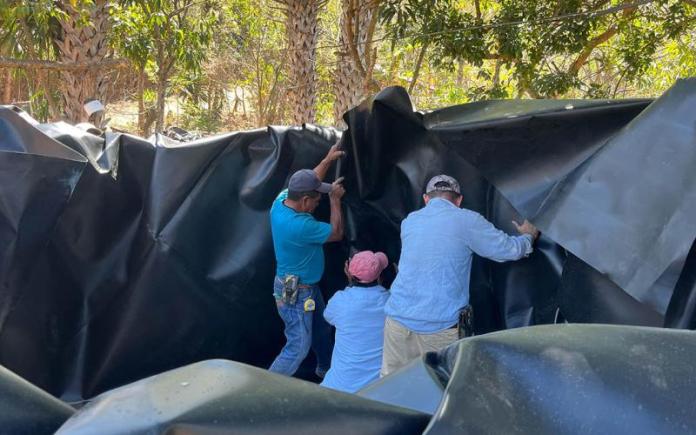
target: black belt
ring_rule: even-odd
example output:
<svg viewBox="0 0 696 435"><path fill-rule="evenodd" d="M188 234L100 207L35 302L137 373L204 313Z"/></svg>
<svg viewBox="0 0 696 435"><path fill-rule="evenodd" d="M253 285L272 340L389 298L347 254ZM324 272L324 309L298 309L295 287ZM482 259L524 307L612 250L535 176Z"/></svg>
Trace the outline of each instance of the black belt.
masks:
<svg viewBox="0 0 696 435"><path fill-rule="evenodd" d="M317 284L298 284L297 288L300 289L307 289L311 288ZM276 280L282 283L283 282L281 278L277 276L276 275Z"/></svg>

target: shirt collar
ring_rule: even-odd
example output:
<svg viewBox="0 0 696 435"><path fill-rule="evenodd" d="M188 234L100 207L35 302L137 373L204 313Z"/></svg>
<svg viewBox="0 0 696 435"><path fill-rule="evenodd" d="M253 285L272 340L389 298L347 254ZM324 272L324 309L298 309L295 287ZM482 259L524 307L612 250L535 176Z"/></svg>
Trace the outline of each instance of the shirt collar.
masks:
<svg viewBox="0 0 696 435"><path fill-rule="evenodd" d="M380 290L384 287L378 284L374 285L369 287L352 285L354 286L349 286L345 289L349 290L366 291L372 292L375 292L375 290Z"/></svg>
<svg viewBox="0 0 696 435"><path fill-rule="evenodd" d="M428 204L426 204L426 207L431 206L438 208L449 206L456 208L458 208L457 206L450 201L443 198L437 198L437 197L429 200Z"/></svg>

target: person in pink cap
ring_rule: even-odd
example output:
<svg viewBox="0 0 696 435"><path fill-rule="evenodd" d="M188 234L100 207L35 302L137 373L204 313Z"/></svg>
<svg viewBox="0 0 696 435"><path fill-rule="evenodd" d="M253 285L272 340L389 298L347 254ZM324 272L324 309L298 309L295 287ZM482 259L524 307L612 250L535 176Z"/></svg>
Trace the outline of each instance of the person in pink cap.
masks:
<svg viewBox="0 0 696 435"><path fill-rule="evenodd" d="M325 319L336 328L335 342L330 369L321 384L322 386L351 393L355 392L378 378L382 362L383 334L385 318L384 307L390 295L381 284L380 276L389 263L386 255L382 252L362 251L355 254L346 264L344 270L349 282L348 287L335 293L328 303L324 312Z"/></svg>

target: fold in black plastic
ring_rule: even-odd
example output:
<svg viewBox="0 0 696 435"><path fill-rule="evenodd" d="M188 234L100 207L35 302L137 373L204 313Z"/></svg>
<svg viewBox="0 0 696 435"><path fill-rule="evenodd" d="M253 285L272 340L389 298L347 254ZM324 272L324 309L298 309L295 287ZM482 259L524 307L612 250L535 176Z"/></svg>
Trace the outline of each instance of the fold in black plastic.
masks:
<svg viewBox="0 0 696 435"><path fill-rule="evenodd" d="M4 368L0 366L0 432L5 434L22 435L32 435L53 434L75 411L72 407L55 398Z"/></svg>
<svg viewBox="0 0 696 435"><path fill-rule="evenodd" d="M390 376L380 378L357 392L359 396L432 415L436 410L442 398L449 376L442 376L437 371L439 367L437 362L432 361L436 354L429 354L425 357L417 358L394 374Z"/></svg>

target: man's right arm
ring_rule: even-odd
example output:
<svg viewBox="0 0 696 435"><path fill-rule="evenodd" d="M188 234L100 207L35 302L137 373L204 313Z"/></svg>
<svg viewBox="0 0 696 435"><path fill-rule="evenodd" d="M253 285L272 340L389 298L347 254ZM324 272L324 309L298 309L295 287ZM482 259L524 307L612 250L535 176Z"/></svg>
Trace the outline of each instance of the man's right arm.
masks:
<svg viewBox="0 0 696 435"><path fill-rule="evenodd" d="M324 312L324 317L327 322L328 323L334 326L336 326L337 319L338 315L338 306L340 302L340 291L337 291L327 303Z"/></svg>
<svg viewBox="0 0 696 435"><path fill-rule="evenodd" d="M343 179L340 178L331 185L333 186L332 190L329 194L330 202L330 222L332 229L331 233L326 243L342 240L344 235L344 226L343 222L341 200L345 192L345 191L341 183Z"/></svg>
<svg viewBox="0 0 696 435"><path fill-rule="evenodd" d="M533 250L532 246L538 232L532 224L525 220L524 226L517 225L518 230L524 234L517 236L511 236L498 229L481 215L475 214L468 226L469 234L469 244L471 249L477 254L483 257L499 262L517 260L530 254Z"/></svg>

